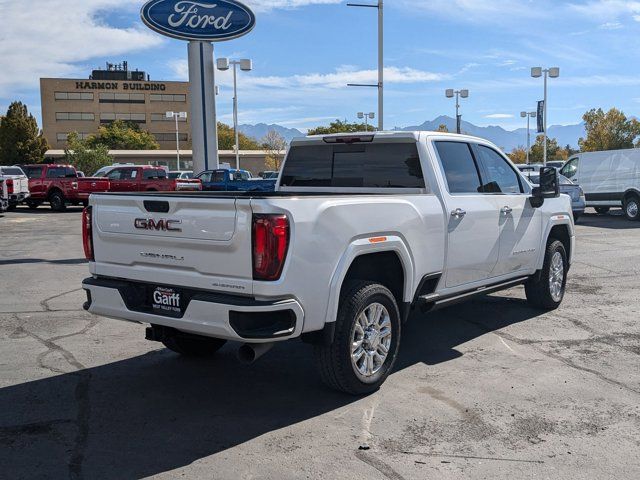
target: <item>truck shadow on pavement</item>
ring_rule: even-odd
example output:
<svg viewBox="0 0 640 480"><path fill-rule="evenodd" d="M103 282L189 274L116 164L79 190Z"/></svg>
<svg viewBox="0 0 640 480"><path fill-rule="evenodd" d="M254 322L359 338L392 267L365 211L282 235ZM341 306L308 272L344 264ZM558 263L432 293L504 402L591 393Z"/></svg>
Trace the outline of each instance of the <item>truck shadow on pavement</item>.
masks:
<svg viewBox="0 0 640 480"><path fill-rule="evenodd" d="M608 229L615 229L619 230L634 229L640 228L640 222L637 222L629 220L623 215L621 210L614 210L614 211L601 215L594 213L586 213L581 216L577 224L578 227L592 227Z"/></svg>
<svg viewBox="0 0 640 480"><path fill-rule="evenodd" d="M103 478L108 479L141 478L173 470L254 439L270 432L291 426L355 402L360 399L331 391L322 385L315 371L310 348L298 341L280 345L253 366L242 366L235 359L235 345L227 345L215 360L199 361L185 360L164 349L152 351L124 360L0 389L0 469L4 478ZM403 330L403 341L396 372L418 363L431 365L454 360L461 356L456 347L489 332L536 317L540 311L529 309L523 301L501 297L485 297L463 305L455 306L425 315L416 312ZM102 344L87 349L107 348Z"/></svg>

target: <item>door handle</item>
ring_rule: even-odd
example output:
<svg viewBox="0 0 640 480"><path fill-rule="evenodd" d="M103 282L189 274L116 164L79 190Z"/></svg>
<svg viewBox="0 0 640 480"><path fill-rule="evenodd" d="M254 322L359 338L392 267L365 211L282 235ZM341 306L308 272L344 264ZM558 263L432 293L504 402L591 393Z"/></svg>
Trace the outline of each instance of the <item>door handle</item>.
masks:
<svg viewBox="0 0 640 480"><path fill-rule="evenodd" d="M467 212L459 207L451 212L451 216L454 218L459 219L463 218L466 214Z"/></svg>
<svg viewBox="0 0 640 480"><path fill-rule="evenodd" d="M506 206L501 209L501 213L508 215L512 213L513 209L511 207L507 206Z"/></svg>

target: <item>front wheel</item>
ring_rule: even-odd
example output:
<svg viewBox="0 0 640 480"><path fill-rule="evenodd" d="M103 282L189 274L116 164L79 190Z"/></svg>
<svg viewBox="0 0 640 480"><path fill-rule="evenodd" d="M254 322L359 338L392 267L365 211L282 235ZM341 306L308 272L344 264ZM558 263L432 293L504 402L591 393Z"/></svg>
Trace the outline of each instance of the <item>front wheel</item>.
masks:
<svg viewBox="0 0 640 480"><path fill-rule="evenodd" d="M602 215L606 214L610 211L610 207L595 207L595 209L596 213Z"/></svg>
<svg viewBox="0 0 640 480"><path fill-rule="evenodd" d="M529 279L525 286L526 297L529 303L534 307L548 310L552 310L559 307L563 299L565 291L568 269L568 259L565 247L560 241L552 239L547 246L544 263L542 270Z"/></svg>
<svg viewBox="0 0 640 480"><path fill-rule="evenodd" d="M61 192L55 192L50 195L49 200L50 206L53 211L58 212L63 212L66 208L65 198Z"/></svg>
<svg viewBox="0 0 640 480"><path fill-rule="evenodd" d="M316 345L315 350L316 362L323 382L331 388L354 395L362 395L371 393L379 389L393 369L398 354L401 332L400 312L393 294L383 285L366 281L359 281L348 284L341 298L335 328L334 341L329 345Z"/></svg>
<svg viewBox="0 0 640 480"><path fill-rule="evenodd" d="M628 220L636 221L640 219L640 201L638 197L633 195L626 198L624 204L623 208L625 215Z"/></svg>

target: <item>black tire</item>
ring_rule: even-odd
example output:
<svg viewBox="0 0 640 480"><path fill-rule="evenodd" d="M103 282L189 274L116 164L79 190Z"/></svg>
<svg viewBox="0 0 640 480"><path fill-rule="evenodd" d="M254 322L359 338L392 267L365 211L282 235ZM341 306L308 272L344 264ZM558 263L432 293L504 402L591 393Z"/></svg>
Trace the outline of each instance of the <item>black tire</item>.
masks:
<svg viewBox="0 0 640 480"><path fill-rule="evenodd" d="M48 201L49 201L51 209L56 212L62 212L66 210L66 202L63 194L58 191L54 191L49 197Z"/></svg>
<svg viewBox="0 0 640 480"><path fill-rule="evenodd" d="M576 212L577 213L573 213L574 223L577 223L579 219L581 216L581 214Z"/></svg>
<svg viewBox="0 0 640 480"><path fill-rule="evenodd" d="M15 211L17 207L17 205L15 204L9 204L7 208L7 211Z"/></svg>
<svg viewBox="0 0 640 480"><path fill-rule="evenodd" d="M178 332L174 335L167 338L162 342L166 348L186 357L208 357L213 355L226 344L226 340L187 334Z"/></svg>
<svg viewBox="0 0 640 480"><path fill-rule="evenodd" d="M595 209L596 213L602 215L606 214L610 211L610 207L595 207Z"/></svg>
<svg viewBox="0 0 640 480"><path fill-rule="evenodd" d="M542 269L529 279L525 286L526 297L531 306L547 310L552 310L559 307L565 294L567 275L569 265L566 250L562 242L552 238L548 242L545 254L544 264ZM555 258L556 254L560 255L562 262L562 275L560 285L559 295L552 293L550 274L553 259Z"/></svg>
<svg viewBox="0 0 640 480"><path fill-rule="evenodd" d="M400 315L396 300L391 292L383 285L368 281L356 281L348 284L341 296L336 322L333 342L329 345L315 345L314 352L317 366L324 383L331 388L353 395L364 395L377 391L393 369L398 353L401 335L401 326ZM356 372L356 367L352 362L352 353L353 337L358 321L358 317L370 308L375 308L375 304L383 306L387 311L391 336L388 345L388 351L382 363L368 376ZM375 344L368 347L379 356L382 342L379 332L386 329L378 329L379 323L375 322L377 331L373 335ZM368 353L363 352L363 369L367 359ZM363 338L361 345L371 340Z"/></svg>
<svg viewBox="0 0 640 480"><path fill-rule="evenodd" d="M31 200L27 200L26 203L29 209L33 210L37 209L40 205L40 202L35 201Z"/></svg>
<svg viewBox="0 0 640 480"><path fill-rule="evenodd" d="M640 220L640 198L636 195L630 195L625 198L623 206L623 211L627 219L632 221L636 221Z"/></svg>

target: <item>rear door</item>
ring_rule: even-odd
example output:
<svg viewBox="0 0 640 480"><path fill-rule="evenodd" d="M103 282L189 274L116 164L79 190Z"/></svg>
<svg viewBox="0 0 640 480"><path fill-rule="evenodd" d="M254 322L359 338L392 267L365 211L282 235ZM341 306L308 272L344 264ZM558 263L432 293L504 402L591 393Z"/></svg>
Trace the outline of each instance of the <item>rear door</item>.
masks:
<svg viewBox="0 0 640 480"><path fill-rule="evenodd" d="M499 220L500 244L498 261L492 275L497 276L535 269L535 263L538 257L542 234L542 216L539 209L534 208L529 204L530 187L526 185L509 162L496 150L488 146L475 144L473 148L475 155L480 167L484 193L492 196L499 204Z"/></svg>
<svg viewBox="0 0 640 480"><path fill-rule="evenodd" d="M446 183L446 191L443 191L443 199L445 203L448 227L445 287L452 288L487 279L493 275L493 271L498 261L499 251L499 217L497 204L494 197L483 193L479 167L474 158L470 143L456 141L434 141Z"/></svg>
<svg viewBox="0 0 640 480"><path fill-rule="evenodd" d="M131 192L136 190L137 178L138 173L136 168L118 168L111 171L107 176L110 182L110 191L115 192Z"/></svg>

